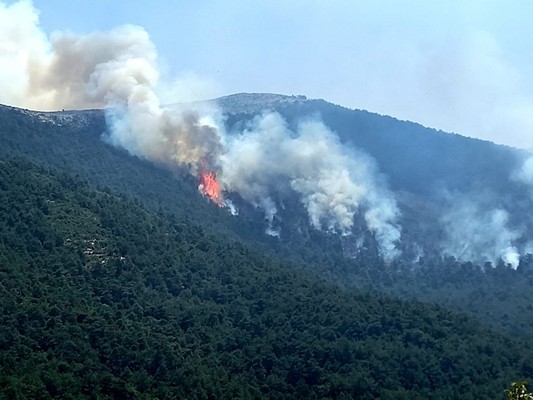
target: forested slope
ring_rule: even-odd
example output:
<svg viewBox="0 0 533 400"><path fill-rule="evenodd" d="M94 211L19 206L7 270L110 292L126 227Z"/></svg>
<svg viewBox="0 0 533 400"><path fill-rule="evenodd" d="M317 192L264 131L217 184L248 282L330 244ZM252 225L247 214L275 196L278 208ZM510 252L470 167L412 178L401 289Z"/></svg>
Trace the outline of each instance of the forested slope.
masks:
<svg viewBox="0 0 533 400"><path fill-rule="evenodd" d="M23 162L0 162L0 399L40 398L274 398L491 399L504 398L503 390L511 380L531 377L533 353L527 344L499 335L468 318L434 306L391 300L372 295L345 293L238 242L207 234L200 228L170 215L158 215L113 194L92 189L78 179L52 173Z"/></svg>
<svg viewBox="0 0 533 400"><path fill-rule="evenodd" d="M109 190L141 203L151 211L169 213L202 227L206 232L225 235L291 260L294 264L344 287L437 303L456 310L467 311L481 320L508 332L529 337L533 332L533 293L530 289L533 281L533 269L526 259L516 272L503 266L483 270L470 263L461 263L452 258L424 257L424 263L418 263L413 254L404 253L405 258L386 266L371 245L354 257L345 238L312 229L299 201L288 199L284 205L282 238L271 237L264 234L265 224L262 213L250 205L235 199L240 208L240 215L236 217L203 198L197 191L197 180L184 171L169 171L111 146L101 139L106 127L103 112L99 110L50 113L38 113L0 105L0 159L20 158L86 180L93 189ZM420 194L406 196L402 202L410 208L403 208L402 236L408 242L419 218L431 225L436 217L426 203L422 189L414 186L427 181L448 179L460 188L478 179L494 188L508 184L503 178L517 163L510 149L479 141L432 131L415 124L396 120L363 111L348 110L322 101L299 100L273 105L294 124L298 116L320 114L324 120L336 130L345 142L351 142L383 160L390 159L392 164L383 163L383 167L391 176L391 184L402 187L402 179L407 179L405 186ZM460 161L454 167L456 172L466 166L465 173L456 183L446 172L446 165L453 165L454 156ZM228 129L248 118L258 111L252 107L249 114L229 117ZM399 141L408 150L392 154ZM420 168L419 163L427 165L427 160L434 160L433 168ZM428 234L423 237L428 243L436 240ZM465 155L477 154L469 163ZM411 167L416 169L417 175L412 173Z"/></svg>
<svg viewBox="0 0 533 400"><path fill-rule="evenodd" d="M78 111L51 113L34 112L0 105L0 159L20 158L56 171L84 179L93 187L109 189L140 202L151 210L171 213L179 217L188 219L212 232L222 233L240 237L256 243L264 243L264 226L245 219L234 219L226 209L221 209L203 197L198 191L198 180L190 175L189 171L177 169L173 171L131 155L124 150L112 146L103 140L107 128L103 110Z"/></svg>

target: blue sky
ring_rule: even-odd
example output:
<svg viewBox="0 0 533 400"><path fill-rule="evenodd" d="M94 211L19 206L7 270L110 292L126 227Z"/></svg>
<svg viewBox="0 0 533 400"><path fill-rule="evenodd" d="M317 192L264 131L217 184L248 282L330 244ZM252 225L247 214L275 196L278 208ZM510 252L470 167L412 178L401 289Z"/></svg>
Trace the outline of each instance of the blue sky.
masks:
<svg viewBox="0 0 533 400"><path fill-rule="evenodd" d="M533 79L530 75L533 64L533 25L530 20L533 13L533 2L512 0L506 2L489 0L407 1L276 0L252 1L237 0L171 1L154 0L110 1L34 0L33 4L40 12L40 26L48 35L55 30L69 30L82 34L126 24L140 25L149 33L169 79L177 79L185 99L213 97L239 92L270 92L286 94L303 94L313 98L320 98L352 108L360 108L418 122L428 126L525 148L533 148Z"/></svg>

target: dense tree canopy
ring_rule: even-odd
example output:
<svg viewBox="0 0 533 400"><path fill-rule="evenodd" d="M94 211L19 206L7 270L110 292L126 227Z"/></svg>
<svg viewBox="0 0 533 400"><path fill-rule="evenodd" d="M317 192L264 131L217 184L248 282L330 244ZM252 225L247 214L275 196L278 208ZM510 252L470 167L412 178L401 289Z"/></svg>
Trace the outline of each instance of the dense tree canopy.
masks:
<svg viewBox="0 0 533 400"><path fill-rule="evenodd" d="M0 399L44 398L269 398L454 399L505 398L504 390L512 380L532 377L532 353L528 344L494 333L468 317L425 304L392 300L375 295L343 292L238 241L209 234L199 227L170 215L151 213L139 205L104 191L96 191L78 179L52 173L23 162L2 161L0 171Z"/></svg>
<svg viewBox="0 0 533 400"><path fill-rule="evenodd" d="M533 293L530 289L533 279L531 263L526 259L516 272L503 267L483 269L471 263L460 263L453 259L439 257L425 258L423 263L413 263L414 255L404 250L405 258L392 265L385 265L379 258L369 238L366 252L352 254L350 243L344 243L344 238L311 229L298 201L286 199L281 240L265 235L263 215L251 206L234 199L241 209L238 218L202 199L196 189L198 182L184 171L169 172L108 145L101 138L106 129L103 111L52 113L35 113L0 105L0 158L9 159L14 156L85 180L94 188L115 192L141 203L152 211L168 213L202 227L205 232L224 235L277 254L315 274L344 287L433 302L457 310L465 311L504 331L529 337L533 334ZM340 135L342 140L367 150L379 160L394 185L423 194L424 190L416 186L427 181L441 182L461 188L480 178L487 185L508 194L512 191L504 176L514 167L517 160L513 158L510 149L489 143L434 131L415 124L356 110L349 110L321 101L304 101L277 108L293 125L300 115L321 115L325 122ZM403 210L402 235L407 242L411 242L410 234L421 227L411 225L427 207L423 198L409 197ZM241 126L254 115L233 115L227 120L228 130ZM430 224L424 235L426 242L436 242L437 229ZM514 203L518 214L528 213L527 202ZM404 153L393 153L398 143L411 143ZM429 209L423 217L430 222L438 218ZM415 149L425 148L423 154ZM448 166L456 172L449 174Z"/></svg>
<svg viewBox="0 0 533 400"><path fill-rule="evenodd" d="M516 271L503 265L481 266L447 257L427 256L415 263L410 253L390 265L381 261L370 236L366 238L365 251L354 253L348 239L311 229L298 201L286 198L281 239L265 236L263 214L235 197L241 213L237 219L199 196L196 180L184 171L167 171L106 144L100 136L106 130L102 111L38 113L0 106L0 389L0 398L339 398L504 398L509 382L533 377L533 366L529 341L533 332L533 261L525 257ZM404 237L408 240L421 211L432 221L425 181L443 182L461 189L477 181L506 193L507 200L529 196L509 186L503 178L516 163L510 149L429 130L413 124L360 111L347 110L321 101L289 104L278 109L293 125L301 114L320 115L345 143L352 143L387 161L385 168L393 187L411 190L403 216ZM504 332L499 334L465 316L411 300L423 300L466 312ZM227 120L228 131L243 124L254 115L234 115ZM527 202L516 202L517 215L528 213ZM431 225L426 232L427 242L435 241L436 230ZM408 141L412 144L403 156L395 150ZM383 298L383 293L406 301Z"/></svg>

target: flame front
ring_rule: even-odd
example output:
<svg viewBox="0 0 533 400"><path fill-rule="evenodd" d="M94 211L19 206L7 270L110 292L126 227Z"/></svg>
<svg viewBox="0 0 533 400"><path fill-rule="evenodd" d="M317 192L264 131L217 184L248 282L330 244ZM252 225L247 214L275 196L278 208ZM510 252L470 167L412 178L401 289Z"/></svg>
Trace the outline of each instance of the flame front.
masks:
<svg viewBox="0 0 533 400"><path fill-rule="evenodd" d="M221 191L221 187L219 183L216 179L216 173L209 171L202 171L201 174L199 188L202 194L210 199L218 205L221 206L223 205L223 199Z"/></svg>

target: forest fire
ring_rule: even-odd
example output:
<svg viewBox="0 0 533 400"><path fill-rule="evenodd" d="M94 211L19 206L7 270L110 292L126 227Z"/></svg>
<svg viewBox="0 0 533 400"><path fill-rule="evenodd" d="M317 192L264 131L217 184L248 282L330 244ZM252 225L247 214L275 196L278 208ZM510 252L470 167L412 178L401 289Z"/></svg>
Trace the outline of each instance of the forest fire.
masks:
<svg viewBox="0 0 533 400"><path fill-rule="evenodd" d="M214 172L202 170L201 174L199 187L198 188L202 194L210 199L214 202L221 207L223 206L223 199L221 191L221 187L219 183L216 179L216 175Z"/></svg>

